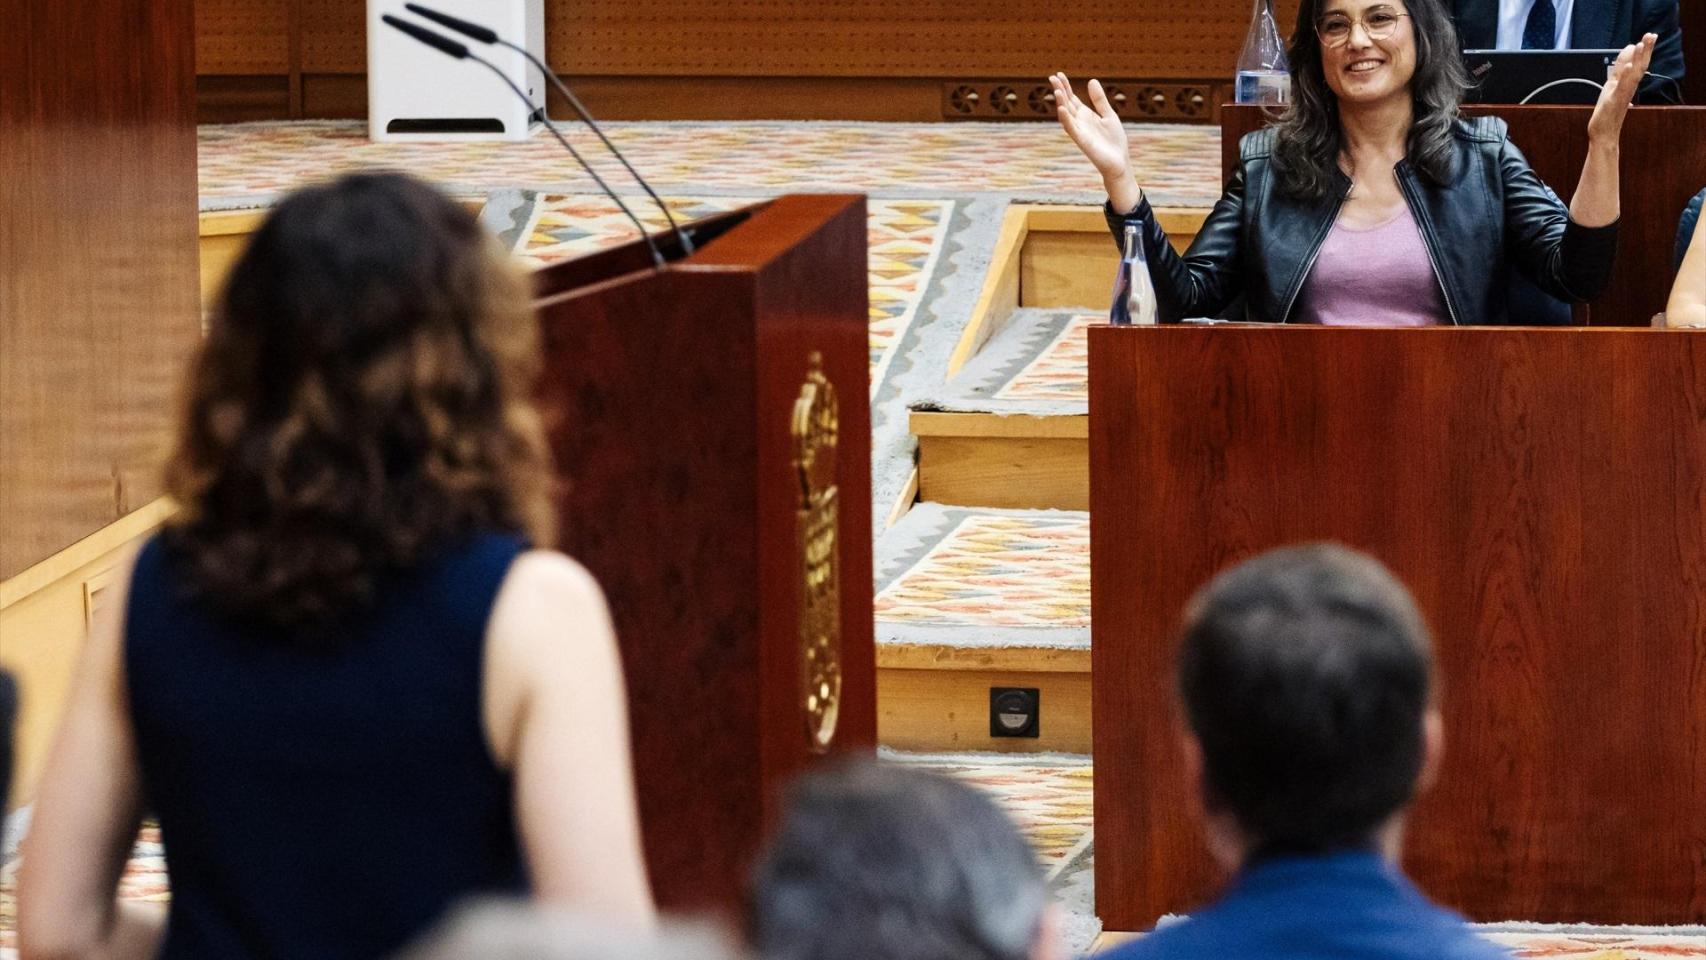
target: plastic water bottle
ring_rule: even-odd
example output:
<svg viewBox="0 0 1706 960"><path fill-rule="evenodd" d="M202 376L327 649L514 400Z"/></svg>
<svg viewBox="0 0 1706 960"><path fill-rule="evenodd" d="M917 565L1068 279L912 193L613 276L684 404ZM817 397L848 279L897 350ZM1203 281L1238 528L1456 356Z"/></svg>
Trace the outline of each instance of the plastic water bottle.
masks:
<svg viewBox="0 0 1706 960"><path fill-rule="evenodd" d="M1272 10L1272 0L1254 0L1253 14L1247 37L1237 62L1235 84L1235 102L1276 105L1290 103L1290 85L1289 68L1282 39Z"/></svg>
<svg viewBox="0 0 1706 960"><path fill-rule="evenodd" d="M1156 300L1141 240L1141 225L1129 223L1125 226L1123 240L1124 252L1119 266L1110 313L1110 324L1115 325L1137 324L1152 325L1156 323Z"/></svg>

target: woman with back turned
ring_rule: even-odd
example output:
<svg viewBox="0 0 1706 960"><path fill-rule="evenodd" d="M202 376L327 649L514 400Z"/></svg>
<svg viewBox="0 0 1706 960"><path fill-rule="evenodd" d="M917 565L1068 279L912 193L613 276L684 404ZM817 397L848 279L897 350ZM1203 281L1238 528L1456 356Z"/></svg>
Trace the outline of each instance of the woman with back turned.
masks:
<svg viewBox="0 0 1706 960"><path fill-rule="evenodd" d="M96 623L38 799L21 878L19 929L22 956L361 958L385 956L431 925L452 901L476 892L525 892L648 925L652 909L640 857L619 662L601 592L582 567L544 547L554 531L549 457L530 397L537 364L536 326L523 284L467 211L423 183L397 174L359 174L294 194L270 215L235 268L187 383L185 408L167 475L179 511L123 572L110 621ZM172 893L168 918L115 900L115 886L144 810L159 819Z"/></svg>
<svg viewBox="0 0 1706 960"><path fill-rule="evenodd" d="M1553 297L1577 302L1595 297L1609 280L1619 214L1618 148L1622 123L1657 39L1651 34L1620 52L1588 124L1590 150L1568 208L1538 179L1497 118L1462 119L1457 108L1467 80L1451 22L1439 0L1303 0L1290 46L1293 103L1276 126L1246 136L1223 194L1183 258L1171 249L1131 171L1126 133L1097 81L1088 85L1093 110L1073 94L1064 73L1051 78L1061 124L1102 175L1109 196L1108 221L1117 238L1138 222L1162 323L1219 314L1241 295L1250 321L1360 325L1499 324L1536 321L1506 309L1511 265Z"/></svg>

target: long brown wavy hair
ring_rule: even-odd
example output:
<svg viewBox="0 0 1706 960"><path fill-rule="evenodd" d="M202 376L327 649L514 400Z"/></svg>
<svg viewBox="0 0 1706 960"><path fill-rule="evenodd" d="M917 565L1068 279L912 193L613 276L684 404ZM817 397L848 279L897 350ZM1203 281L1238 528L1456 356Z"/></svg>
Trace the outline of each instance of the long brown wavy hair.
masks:
<svg viewBox="0 0 1706 960"><path fill-rule="evenodd" d="M1328 195L1337 174L1342 138L1337 98L1326 80L1320 43L1315 26L1325 0L1302 0L1288 50L1293 100L1276 127L1273 160L1278 185L1285 195L1314 201ZM1407 139L1407 158L1422 177L1437 185L1449 184L1454 176L1456 154L1453 133L1468 80L1451 17L1442 0L1394 0L1411 18L1416 48L1416 67L1410 83L1414 118Z"/></svg>
<svg viewBox="0 0 1706 960"><path fill-rule="evenodd" d="M456 541L481 531L513 531L546 546L554 533L549 455L531 395L538 372L538 333L524 281L468 211L420 180L396 173L360 173L296 192L273 210L233 269L188 377L176 446L166 468L167 489L180 505L164 534L191 593L232 614L281 626L309 625L369 604L385 575L417 566Z"/></svg>

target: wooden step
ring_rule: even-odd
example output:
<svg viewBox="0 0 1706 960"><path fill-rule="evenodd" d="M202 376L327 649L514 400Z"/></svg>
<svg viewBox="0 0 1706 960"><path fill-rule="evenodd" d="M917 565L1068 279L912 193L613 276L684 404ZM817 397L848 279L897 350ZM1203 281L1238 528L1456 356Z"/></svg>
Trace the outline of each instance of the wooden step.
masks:
<svg viewBox="0 0 1706 960"><path fill-rule="evenodd" d="M926 501L1008 508L1088 509L1088 418L1084 415L1041 416L915 411L910 415L910 430L918 437L919 498Z"/></svg>
<svg viewBox="0 0 1706 960"><path fill-rule="evenodd" d="M1087 515L1039 510L999 511L921 502L883 535L875 548L878 717L879 743L907 751L1088 752L1090 741L1089 563ZM994 737L990 733L991 687L1034 687L1039 693L1039 728L1037 738Z"/></svg>
<svg viewBox="0 0 1706 960"><path fill-rule="evenodd" d="M901 750L924 752L960 751L1089 753L1091 741L1090 712L1090 652L1083 649L1015 648L977 648L884 644L877 651L878 740L882 745ZM1035 739L990 736L991 687L1027 687L1039 690L1039 734Z"/></svg>

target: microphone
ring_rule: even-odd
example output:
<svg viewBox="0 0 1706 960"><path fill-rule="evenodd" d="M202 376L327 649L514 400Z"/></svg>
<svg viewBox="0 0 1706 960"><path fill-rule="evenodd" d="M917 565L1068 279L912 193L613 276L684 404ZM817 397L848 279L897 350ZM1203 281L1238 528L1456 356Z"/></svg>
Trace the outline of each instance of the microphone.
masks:
<svg viewBox="0 0 1706 960"><path fill-rule="evenodd" d="M409 35L418 41L439 50L455 59L466 59L472 56L465 45L386 13L381 20Z"/></svg>
<svg viewBox="0 0 1706 960"><path fill-rule="evenodd" d="M455 59L470 59L485 66L503 80L518 97L531 106L532 102L527 95L507 74L490 62L473 53L463 44L389 14L381 16L382 21L422 43L432 47ZM635 225L648 248L656 266L662 269L666 264L666 259L649 232L638 218L596 171L562 135L551 121L540 111L540 120L558 141L593 179L601 189Z"/></svg>
<svg viewBox="0 0 1706 960"><path fill-rule="evenodd" d="M645 180L600 128L578 98L544 62L523 47L502 39L491 29L425 7L417 3L405 3L405 9L481 43L499 45L518 52L539 69L565 98L578 117L594 132L603 144L642 188L663 213L684 252L691 253L694 248L688 234L679 226L668 208Z"/></svg>

